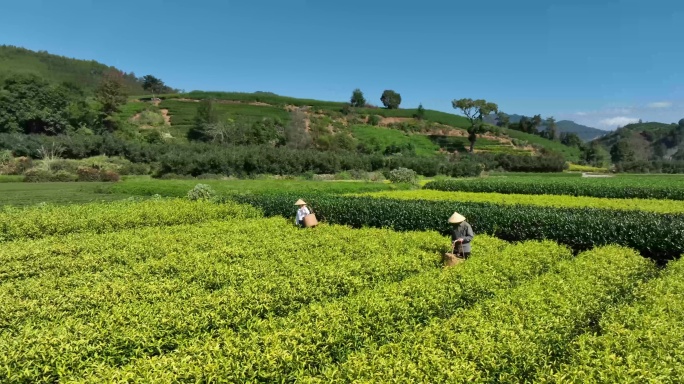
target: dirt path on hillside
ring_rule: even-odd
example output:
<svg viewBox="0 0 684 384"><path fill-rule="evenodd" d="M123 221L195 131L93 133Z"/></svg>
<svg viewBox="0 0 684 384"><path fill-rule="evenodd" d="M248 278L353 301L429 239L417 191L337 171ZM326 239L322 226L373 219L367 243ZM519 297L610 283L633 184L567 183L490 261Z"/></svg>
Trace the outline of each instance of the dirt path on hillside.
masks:
<svg viewBox="0 0 684 384"><path fill-rule="evenodd" d="M169 110L167 109L160 109L160 111L164 119L165 125L170 126L171 124L171 117L169 114Z"/></svg>

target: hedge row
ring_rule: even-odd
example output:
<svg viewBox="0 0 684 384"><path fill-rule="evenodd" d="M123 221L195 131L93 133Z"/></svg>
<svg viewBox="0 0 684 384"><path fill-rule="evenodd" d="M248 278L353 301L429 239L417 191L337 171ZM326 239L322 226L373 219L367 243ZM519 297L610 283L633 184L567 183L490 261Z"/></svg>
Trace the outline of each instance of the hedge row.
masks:
<svg viewBox="0 0 684 384"><path fill-rule="evenodd" d="M379 380L384 377L392 377L405 382L536 383L540 371L556 366L567 355L573 341L577 336L591 331L604 312L612 306L629 300L643 282L655 275L656 269L651 262L642 258L632 250L613 246L598 248L558 264L555 270L491 300L485 301L444 321L434 322L422 329L404 334L400 342L388 344L376 349L370 349L351 356L342 364L321 374L321 382L332 383L366 382ZM580 382L593 383L598 381L587 380Z"/></svg>
<svg viewBox="0 0 684 384"><path fill-rule="evenodd" d="M499 205L483 203L413 200L399 200L364 197L347 197L318 194L301 195L283 194L260 194L234 197L237 201L250 204L262 209L267 216L280 215L294 218L296 208L292 205L299 197L307 201L320 220L357 227L387 227L397 230L435 230L444 234L448 233L447 219L455 210L464 215L476 233L487 233L508 241L538 240L549 239L568 246L577 252L604 245L617 244L633 248L645 256L658 260L665 260L675 258L684 253L684 214L663 214L635 211L624 211L593 208L564 208Z"/></svg>
<svg viewBox="0 0 684 384"><path fill-rule="evenodd" d="M565 178L551 178L543 176L514 178L502 177L494 177L470 180L449 180L433 181L426 184L423 189L428 189L444 191L483 192L492 192L508 194L585 196L607 198L632 198L684 200L684 185L681 180L670 177L644 176L640 177L592 178L569 177Z"/></svg>

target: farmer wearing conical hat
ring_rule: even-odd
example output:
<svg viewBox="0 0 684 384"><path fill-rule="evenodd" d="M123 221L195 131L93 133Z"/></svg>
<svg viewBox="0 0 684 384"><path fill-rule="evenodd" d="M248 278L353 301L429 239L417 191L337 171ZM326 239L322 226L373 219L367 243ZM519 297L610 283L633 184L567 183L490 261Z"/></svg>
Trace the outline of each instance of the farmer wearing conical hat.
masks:
<svg viewBox="0 0 684 384"><path fill-rule="evenodd" d="M306 203L301 199L300 199L294 204L300 208L297 211L295 220L295 224L301 227L305 226L303 221L304 217L310 214L310 211L306 205Z"/></svg>
<svg viewBox="0 0 684 384"><path fill-rule="evenodd" d="M466 259L470 256L471 250L471 242L474 236L472 228L466 221L465 217L456 212L447 220L452 225L451 234L452 245L455 252L453 253L459 254Z"/></svg>

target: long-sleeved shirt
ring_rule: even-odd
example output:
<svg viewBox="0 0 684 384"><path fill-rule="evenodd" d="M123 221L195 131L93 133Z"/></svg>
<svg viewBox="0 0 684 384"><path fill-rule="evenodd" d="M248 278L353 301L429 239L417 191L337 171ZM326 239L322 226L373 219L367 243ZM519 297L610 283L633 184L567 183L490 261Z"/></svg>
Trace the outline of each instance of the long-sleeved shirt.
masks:
<svg viewBox="0 0 684 384"><path fill-rule="evenodd" d="M466 222L461 222L458 226L454 226L451 232L451 236L452 242L460 238L463 239L462 245L464 254L471 252L471 242L474 236L473 230L470 225ZM457 242L455 249L456 253L460 252L460 247Z"/></svg>
<svg viewBox="0 0 684 384"><path fill-rule="evenodd" d="M310 212L308 208L304 206L297 210L296 218L295 220L295 224L300 224L303 219L306 215L310 214Z"/></svg>

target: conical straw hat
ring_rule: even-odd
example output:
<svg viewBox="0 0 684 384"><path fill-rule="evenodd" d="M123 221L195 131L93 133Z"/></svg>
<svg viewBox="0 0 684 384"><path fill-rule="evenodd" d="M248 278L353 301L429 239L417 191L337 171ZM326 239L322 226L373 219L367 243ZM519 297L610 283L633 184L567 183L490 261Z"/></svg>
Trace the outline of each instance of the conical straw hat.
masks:
<svg viewBox="0 0 684 384"><path fill-rule="evenodd" d="M306 203L301 199L299 199L294 205L298 206L301 205L306 205Z"/></svg>
<svg viewBox="0 0 684 384"><path fill-rule="evenodd" d="M448 220L448 222L453 224L458 223L460 223L466 220L465 217L456 212L454 212L454 213Z"/></svg>

